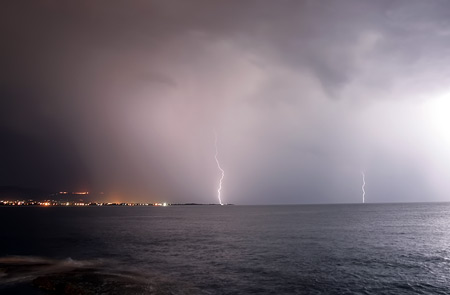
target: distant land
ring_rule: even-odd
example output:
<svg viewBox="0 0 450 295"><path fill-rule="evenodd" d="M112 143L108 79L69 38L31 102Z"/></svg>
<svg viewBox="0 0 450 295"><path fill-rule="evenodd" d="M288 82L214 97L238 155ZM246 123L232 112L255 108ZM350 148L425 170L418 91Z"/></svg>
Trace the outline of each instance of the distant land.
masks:
<svg viewBox="0 0 450 295"><path fill-rule="evenodd" d="M102 193L93 193L84 191L72 192L63 191L59 192L53 192L46 190L34 188L27 188L16 186L0 186L0 200L14 201L15 200L29 200L40 201L52 199L58 201L83 201L88 202L93 201L97 198L102 197Z"/></svg>
<svg viewBox="0 0 450 295"><path fill-rule="evenodd" d="M24 188L16 186L0 186L0 205L18 205L23 206L34 205L57 206L76 205L74 206L103 205L113 206L117 205L128 206L164 206L169 205L173 206L182 205L186 206L199 205L220 205L211 203L207 204L189 202L185 203L145 203L123 202L114 202L116 203L101 201L98 199L103 197L103 192L95 193L84 191L70 192L64 191L56 192L52 192L40 189L32 188ZM224 204L227 205L234 205L232 204Z"/></svg>
<svg viewBox="0 0 450 295"><path fill-rule="evenodd" d="M49 197L52 193L51 192L40 189L32 188L26 188L15 186L0 186L0 199L7 200L27 199L42 200L48 199Z"/></svg>

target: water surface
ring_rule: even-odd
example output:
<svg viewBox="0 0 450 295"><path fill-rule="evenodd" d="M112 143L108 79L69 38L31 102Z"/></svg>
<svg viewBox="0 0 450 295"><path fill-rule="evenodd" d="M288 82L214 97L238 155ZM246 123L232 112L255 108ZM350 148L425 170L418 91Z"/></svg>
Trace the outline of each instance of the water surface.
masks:
<svg viewBox="0 0 450 295"><path fill-rule="evenodd" d="M300 205L292 206L188 206L154 207L20 208L0 207L0 291L12 293L26 290L30 294L46 294L51 291L39 287L35 278L46 278L54 281L69 281L71 288L84 288L89 295L106 290L112 294L219 294L450 294L450 203L428 204ZM53 292L66 292L59 289Z"/></svg>

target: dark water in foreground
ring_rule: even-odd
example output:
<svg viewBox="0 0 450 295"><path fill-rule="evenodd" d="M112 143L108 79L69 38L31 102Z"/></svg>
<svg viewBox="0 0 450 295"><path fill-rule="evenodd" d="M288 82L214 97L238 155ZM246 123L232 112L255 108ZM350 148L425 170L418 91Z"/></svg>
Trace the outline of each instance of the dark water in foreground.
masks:
<svg viewBox="0 0 450 295"><path fill-rule="evenodd" d="M309 205L301 206L203 206L50 208L0 208L0 294L278 294L450 294L450 204L422 204Z"/></svg>

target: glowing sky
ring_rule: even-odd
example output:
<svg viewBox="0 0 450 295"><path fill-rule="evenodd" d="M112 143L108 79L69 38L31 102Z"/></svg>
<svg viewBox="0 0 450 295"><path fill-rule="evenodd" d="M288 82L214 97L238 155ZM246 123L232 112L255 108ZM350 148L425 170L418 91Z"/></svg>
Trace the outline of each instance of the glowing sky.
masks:
<svg viewBox="0 0 450 295"><path fill-rule="evenodd" d="M226 203L247 204L361 202L361 169L365 172L366 202L450 201L450 95L450 2L446 1L206 1L49 1L13 1L1 4L0 20L2 40L0 76L0 184L61 190L94 189L126 193L130 201L139 200L179 202L217 202L217 185L220 175L215 161L214 130L218 133L221 167L226 171L221 198Z"/></svg>

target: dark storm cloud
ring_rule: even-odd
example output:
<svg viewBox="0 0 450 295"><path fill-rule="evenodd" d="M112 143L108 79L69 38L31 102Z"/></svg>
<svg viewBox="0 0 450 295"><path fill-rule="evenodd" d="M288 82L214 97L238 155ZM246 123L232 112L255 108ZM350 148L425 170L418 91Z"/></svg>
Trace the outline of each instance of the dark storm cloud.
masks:
<svg viewBox="0 0 450 295"><path fill-rule="evenodd" d="M81 187L128 192L130 197L154 200L214 202L219 174L214 162L213 129L219 134L219 157L225 170L224 199L229 203L355 202L360 198L360 169L367 173L368 201L428 200L417 195L417 191L442 199L449 187L438 178L450 162L445 153L448 139L439 126L446 123L444 114L438 112L447 106L445 97L450 73L446 66L450 44L449 4L445 1L350 1L16 1L2 4L1 17L2 32L0 130L6 143L3 148L2 184L24 184L76 188ZM40 162L61 163L60 170L22 160L24 152L11 152L25 146ZM391 200L385 183L396 183Z"/></svg>

